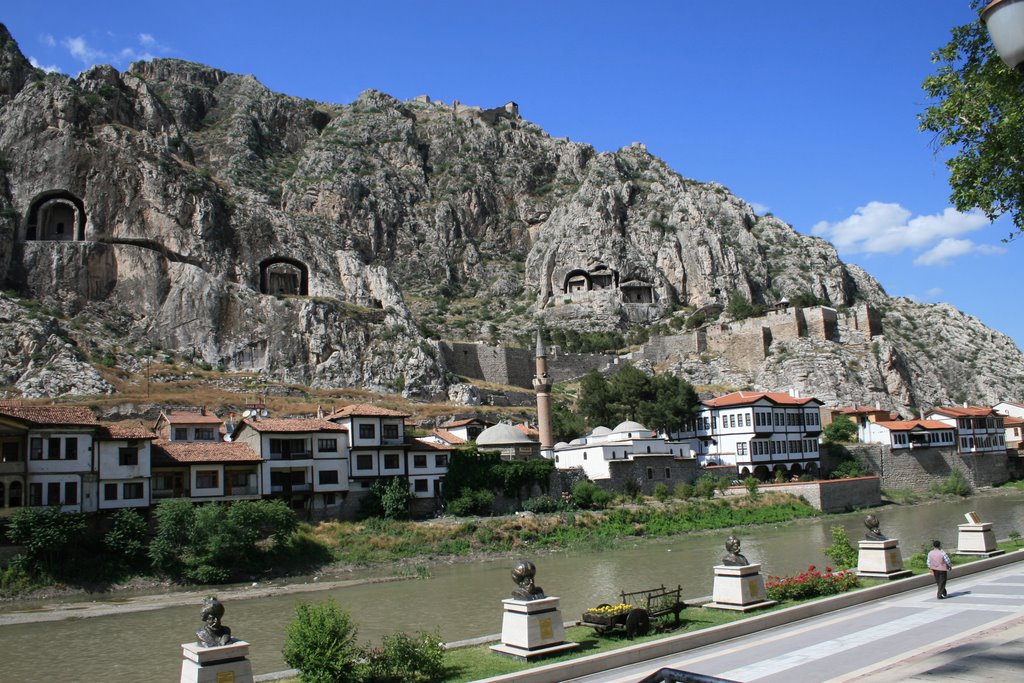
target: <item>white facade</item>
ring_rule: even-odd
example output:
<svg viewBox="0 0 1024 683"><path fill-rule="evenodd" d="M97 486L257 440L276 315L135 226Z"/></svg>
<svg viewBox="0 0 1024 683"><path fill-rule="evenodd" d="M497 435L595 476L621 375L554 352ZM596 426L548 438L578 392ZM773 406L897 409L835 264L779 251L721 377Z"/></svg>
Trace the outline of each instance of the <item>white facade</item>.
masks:
<svg viewBox="0 0 1024 683"><path fill-rule="evenodd" d="M1005 452L1006 448L1003 417L989 407L968 406L966 407L946 407L934 408L925 414L925 419L938 421L956 430L958 452L964 454Z"/></svg>
<svg viewBox="0 0 1024 683"><path fill-rule="evenodd" d="M819 460L819 438L821 431L820 401L813 398L801 398L779 393L753 392L736 392L704 402L695 421L679 435L684 439L695 439L697 460L701 466L718 465L734 465L741 477L752 474L763 477L775 469L801 473L817 469Z"/></svg>
<svg viewBox="0 0 1024 683"><path fill-rule="evenodd" d="M134 439L107 439L97 440L94 446L98 453L97 457L99 476L99 509L115 509L131 507L141 508L150 506L151 452L152 436L148 438Z"/></svg>
<svg viewBox="0 0 1024 683"><path fill-rule="evenodd" d="M1024 418L1024 404L1013 402L1001 402L993 406L993 410L1001 415L1011 417L1020 418Z"/></svg>
<svg viewBox="0 0 1024 683"><path fill-rule="evenodd" d="M613 431L604 426L594 429L590 434L568 443L557 443L554 448L554 458L557 469L581 468L591 481L611 479L611 462L628 460L639 461L646 457L663 457L668 456L681 459L689 459L694 456L690 442L672 441L665 437L657 435L639 423L627 421L619 424Z"/></svg>
<svg viewBox="0 0 1024 683"><path fill-rule="evenodd" d="M936 447L951 447L956 445L956 431L947 424L932 420L912 420L910 421L889 421L869 422L865 425L861 441L865 443L875 443L889 446L894 450Z"/></svg>

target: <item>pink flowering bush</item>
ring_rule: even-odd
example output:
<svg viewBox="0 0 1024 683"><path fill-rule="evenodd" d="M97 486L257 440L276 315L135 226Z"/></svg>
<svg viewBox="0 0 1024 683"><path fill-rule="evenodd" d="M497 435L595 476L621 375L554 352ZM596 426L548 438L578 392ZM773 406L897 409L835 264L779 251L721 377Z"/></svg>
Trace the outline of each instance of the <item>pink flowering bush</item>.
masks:
<svg viewBox="0 0 1024 683"><path fill-rule="evenodd" d="M823 573L812 564L807 570L795 576L784 577L774 576L767 576L766 588L769 599L778 601L789 600L800 600L836 594L845 592L859 585L858 579L855 573L847 571L833 572L831 567L826 567Z"/></svg>

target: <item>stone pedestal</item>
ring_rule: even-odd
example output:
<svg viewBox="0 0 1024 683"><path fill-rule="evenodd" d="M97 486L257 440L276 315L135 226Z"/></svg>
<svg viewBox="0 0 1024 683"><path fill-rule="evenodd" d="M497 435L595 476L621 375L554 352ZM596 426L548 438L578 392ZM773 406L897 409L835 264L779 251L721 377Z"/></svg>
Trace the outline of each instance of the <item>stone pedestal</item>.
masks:
<svg viewBox="0 0 1024 683"><path fill-rule="evenodd" d="M747 612L776 604L776 601L768 600L763 577L760 573L760 563L741 566L718 565L714 567L715 575L712 602L706 603L703 607Z"/></svg>
<svg viewBox="0 0 1024 683"><path fill-rule="evenodd" d="M490 647L493 651L521 659L527 660L577 648L579 643L564 641L565 632L559 605L560 597L548 597L543 599L528 601L508 599L502 601L504 608L502 635L502 644Z"/></svg>
<svg viewBox="0 0 1024 683"><path fill-rule="evenodd" d="M888 539L881 541L863 540L859 542L859 550L857 576L865 578L874 578L892 580L907 577L913 573L908 570L904 570L898 539Z"/></svg>
<svg viewBox="0 0 1024 683"><path fill-rule="evenodd" d="M253 676L251 664L247 658L249 650L249 642L236 640L227 645L214 647L204 647L195 643L182 644L183 658L180 683L253 683Z"/></svg>
<svg viewBox="0 0 1024 683"><path fill-rule="evenodd" d="M958 537L958 547L954 554L989 557L1004 554L1003 550L997 549L996 539L992 530L992 523L970 523L958 525L959 532Z"/></svg>

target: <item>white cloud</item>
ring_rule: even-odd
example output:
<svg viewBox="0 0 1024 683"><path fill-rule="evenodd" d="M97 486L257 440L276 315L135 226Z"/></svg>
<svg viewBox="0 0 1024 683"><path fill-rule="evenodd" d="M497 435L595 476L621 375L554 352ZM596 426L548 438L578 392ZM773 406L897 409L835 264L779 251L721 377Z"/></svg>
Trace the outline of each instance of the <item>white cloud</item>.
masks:
<svg viewBox="0 0 1024 683"><path fill-rule="evenodd" d="M35 68L40 69L48 73L53 73L60 72L60 68L56 65L44 65L39 62L35 57L29 56L29 61L31 65Z"/></svg>
<svg viewBox="0 0 1024 683"><path fill-rule="evenodd" d="M90 66L103 60L107 59L107 55L102 51L90 47L83 37L69 37L62 40L62 45L67 48L69 52L73 57Z"/></svg>
<svg viewBox="0 0 1024 683"><path fill-rule="evenodd" d="M940 288L937 287L929 289L926 293L926 296L931 299L935 299L939 297L944 291Z"/></svg>
<svg viewBox="0 0 1024 683"><path fill-rule="evenodd" d="M978 245L970 240L962 239L946 238L929 250L918 256L914 261L914 265L934 265L941 266L948 265L954 258L971 253L994 254L1005 253L1005 248L992 245Z"/></svg>
<svg viewBox="0 0 1024 683"><path fill-rule="evenodd" d="M53 35L51 34L45 34L39 37L41 42L48 47L55 47L57 43Z"/></svg>
<svg viewBox="0 0 1024 683"><path fill-rule="evenodd" d="M140 45L147 46L156 45L156 40L152 34L144 33L140 33L138 36L138 41Z"/></svg>
<svg viewBox="0 0 1024 683"><path fill-rule="evenodd" d="M911 212L898 204L873 201L856 209L855 214L835 223L821 221L812 228L813 233L828 239L841 251L852 253L878 253L895 254L907 249L923 249L939 241L969 233L987 226L989 222L979 210L963 213L949 207L939 214L912 217Z"/></svg>
<svg viewBox="0 0 1024 683"><path fill-rule="evenodd" d="M765 215L770 211L770 207L766 205L755 202L751 202L751 207L756 214L761 215Z"/></svg>

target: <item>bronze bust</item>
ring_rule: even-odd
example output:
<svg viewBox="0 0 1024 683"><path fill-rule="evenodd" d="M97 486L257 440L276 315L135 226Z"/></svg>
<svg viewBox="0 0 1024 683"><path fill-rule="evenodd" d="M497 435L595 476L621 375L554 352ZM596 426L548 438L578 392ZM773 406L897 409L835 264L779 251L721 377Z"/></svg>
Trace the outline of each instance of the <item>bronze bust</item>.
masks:
<svg viewBox="0 0 1024 683"><path fill-rule="evenodd" d="M876 541L881 541L888 540L886 536L880 531L880 523L878 519L875 515L869 514L864 519L864 523L867 529L865 536L865 540Z"/></svg>
<svg viewBox="0 0 1024 683"><path fill-rule="evenodd" d="M726 539L725 546L727 553L722 559L722 564L726 566L745 566L750 564L746 557L740 553L740 541L735 535L731 535Z"/></svg>
<svg viewBox="0 0 1024 683"><path fill-rule="evenodd" d="M520 560L512 570L512 577L518 587L512 593L512 599L518 600L529 601L543 599L546 597L542 589L534 584L534 579L536 572L536 567L531 561L525 560Z"/></svg>
<svg viewBox="0 0 1024 683"><path fill-rule="evenodd" d="M230 628L221 623L225 610L223 604L218 601L216 597L212 596L204 600L201 616L204 626L196 631L197 644L207 647L214 647L226 645L232 641Z"/></svg>

